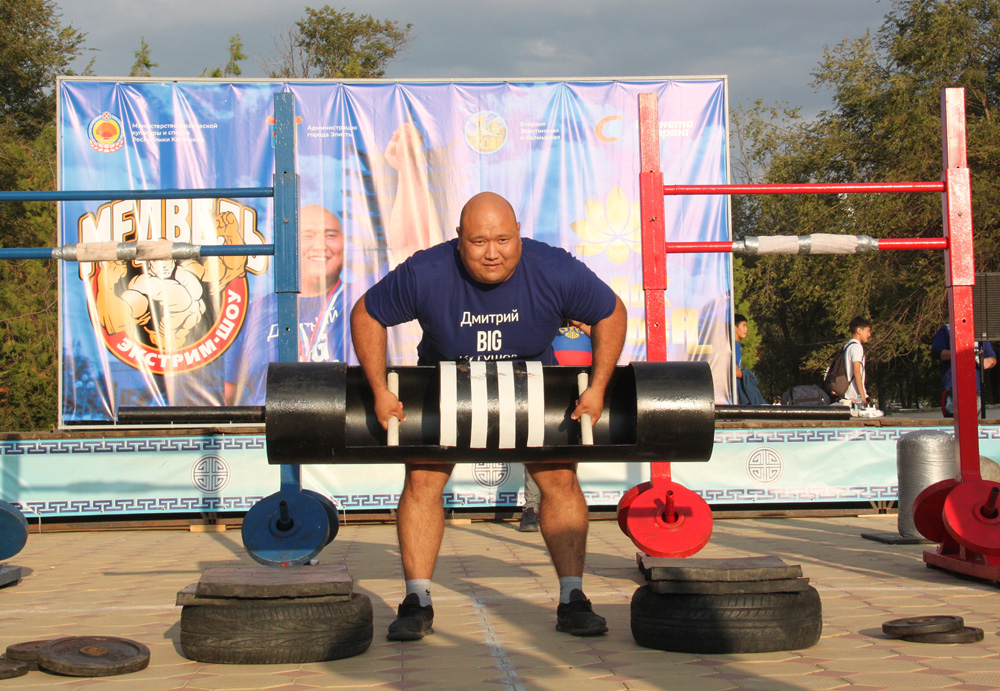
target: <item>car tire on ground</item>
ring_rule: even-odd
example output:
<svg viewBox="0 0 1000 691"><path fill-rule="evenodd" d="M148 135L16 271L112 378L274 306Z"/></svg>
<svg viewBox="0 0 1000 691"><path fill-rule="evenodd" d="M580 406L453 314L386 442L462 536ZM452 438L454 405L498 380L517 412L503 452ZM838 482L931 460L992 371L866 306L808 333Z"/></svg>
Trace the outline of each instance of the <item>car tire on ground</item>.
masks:
<svg viewBox="0 0 1000 691"><path fill-rule="evenodd" d="M631 604L631 630L636 643L644 647L679 652L717 654L773 652L808 648L818 642L822 630L821 603L817 591L811 586L801 592L753 593L714 595L692 594L656 594L646 586L642 586L635 592Z"/></svg>
<svg viewBox="0 0 1000 691"><path fill-rule="evenodd" d="M183 655L189 659L204 662L230 664L266 664L312 662L345 658L361 654L370 646L373 636L373 612L370 599L365 595L355 592L350 598L338 601L267 604L188 605L182 608L180 639Z"/></svg>

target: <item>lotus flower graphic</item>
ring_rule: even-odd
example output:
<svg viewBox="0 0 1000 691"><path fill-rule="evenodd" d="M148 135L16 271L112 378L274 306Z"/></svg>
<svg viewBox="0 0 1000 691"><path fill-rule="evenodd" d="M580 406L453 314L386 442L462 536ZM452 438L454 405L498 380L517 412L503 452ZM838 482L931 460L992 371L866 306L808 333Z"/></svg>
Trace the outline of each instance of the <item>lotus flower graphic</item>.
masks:
<svg viewBox="0 0 1000 691"><path fill-rule="evenodd" d="M585 205L587 219L571 222L571 229L584 241L577 246L577 251L584 256L592 256L605 252L608 258L616 265L620 265L628 259L630 252L641 252L641 239L640 206L638 201L630 202L623 190L616 185L609 193L603 205L598 201L587 199Z"/></svg>

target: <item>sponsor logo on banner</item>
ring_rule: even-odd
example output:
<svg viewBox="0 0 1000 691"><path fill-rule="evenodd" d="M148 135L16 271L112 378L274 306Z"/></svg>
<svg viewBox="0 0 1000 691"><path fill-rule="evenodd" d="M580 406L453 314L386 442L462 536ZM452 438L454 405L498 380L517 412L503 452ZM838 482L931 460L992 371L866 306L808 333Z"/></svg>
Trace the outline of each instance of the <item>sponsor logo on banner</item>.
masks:
<svg viewBox="0 0 1000 691"><path fill-rule="evenodd" d="M473 477L477 484L488 488L501 486L506 482L510 475L510 468L509 464L503 463L476 463L473 467Z"/></svg>
<svg viewBox="0 0 1000 691"><path fill-rule="evenodd" d="M230 479L231 475L229 467L225 460L213 454L200 457L192 466L191 475L192 483L196 489L204 493L216 494L226 487Z"/></svg>
<svg viewBox="0 0 1000 691"><path fill-rule="evenodd" d="M266 269L266 257L252 257L204 257L196 259L161 259L146 261L93 261L80 263L80 277L89 284L88 305L93 325L108 350L119 360L140 371L163 375L199 369L221 356L235 340L246 317L248 302L247 271L258 273ZM113 201L78 219L79 236L83 244L170 240L198 245L221 244L261 244L263 239L256 230L256 211L233 200L165 200Z"/></svg>
<svg viewBox="0 0 1000 691"><path fill-rule="evenodd" d="M761 484L770 484L779 479L783 471L783 459L777 451L768 447L760 447L751 452L747 459L747 474L753 480Z"/></svg>
<svg viewBox="0 0 1000 691"><path fill-rule="evenodd" d="M504 119L496 113L489 111L480 111L473 115L466 121L465 130L465 137L468 144L474 151L483 154L491 154L501 149L507 140L508 128Z"/></svg>
<svg viewBox="0 0 1000 691"><path fill-rule="evenodd" d="M121 149L124 144L123 126L121 120L109 112L103 112L102 114L92 119L89 124L88 129L89 143L93 150L102 153L112 153Z"/></svg>

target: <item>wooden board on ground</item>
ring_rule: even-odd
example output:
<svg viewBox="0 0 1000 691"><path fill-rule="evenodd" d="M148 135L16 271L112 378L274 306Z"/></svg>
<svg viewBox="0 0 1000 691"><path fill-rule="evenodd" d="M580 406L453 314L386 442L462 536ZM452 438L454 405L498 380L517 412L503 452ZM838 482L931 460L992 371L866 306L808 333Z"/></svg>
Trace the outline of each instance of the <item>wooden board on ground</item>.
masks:
<svg viewBox="0 0 1000 691"><path fill-rule="evenodd" d="M197 585L196 594L199 598L234 598L257 599L311 597L334 595L350 595L353 591L353 581L344 565L308 565L284 567L251 566L217 567L206 569Z"/></svg>
<svg viewBox="0 0 1000 691"><path fill-rule="evenodd" d="M673 558L651 557L641 553L637 555L640 569L649 581L720 582L768 581L772 580L793 579L802 577L801 565L786 565L779 557L770 556L721 559L691 558Z"/></svg>
<svg viewBox="0 0 1000 691"><path fill-rule="evenodd" d="M222 606L235 604L242 605L252 605L257 604L264 606L275 604L287 604L293 601L298 602L307 601L311 603L317 603L341 601L349 601L352 597L351 593L340 595L329 595L313 596L305 598L299 597L247 598L221 597L202 597L197 594L198 583L193 583L178 591L175 604L181 606L213 605Z"/></svg>
<svg viewBox="0 0 1000 691"><path fill-rule="evenodd" d="M809 586L809 578L790 578L759 581L667 581L663 580L655 581L649 581L648 585L651 591L658 594L682 594L719 595L763 593L798 592L805 591Z"/></svg>

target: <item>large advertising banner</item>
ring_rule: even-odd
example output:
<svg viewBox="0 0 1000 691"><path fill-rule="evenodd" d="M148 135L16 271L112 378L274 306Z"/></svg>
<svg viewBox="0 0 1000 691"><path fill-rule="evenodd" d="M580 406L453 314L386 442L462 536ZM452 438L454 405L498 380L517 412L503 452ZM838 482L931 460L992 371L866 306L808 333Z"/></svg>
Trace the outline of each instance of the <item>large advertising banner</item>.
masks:
<svg viewBox="0 0 1000 691"><path fill-rule="evenodd" d="M715 184L727 182L726 84L723 78L616 81L419 83L309 81L289 83L250 81L106 81L76 78L59 81L59 177L62 190L137 190L264 187L273 185L274 93L294 94L300 200L299 360L356 362L350 340L348 315L353 304L376 281L413 253L454 237L462 205L474 194L490 189L512 201L524 235L564 248L587 264L620 295L628 310L628 335L621 363L645 359L638 188L637 95L655 91L660 101L661 156L666 184ZM277 359L277 303L273 289L273 258L261 256L83 262L63 265L61 273L61 425L104 425L114 421L118 406L261 405L267 362ZM61 243L121 243L165 240L199 245L272 243L272 200L232 195L211 199L159 199L62 202ZM707 359L712 364L718 402L730 402L730 257L722 254L668 257L668 360ZM728 206L723 196L667 198L667 240L729 240ZM414 322L390 329L390 364L415 364L419 329Z"/></svg>

